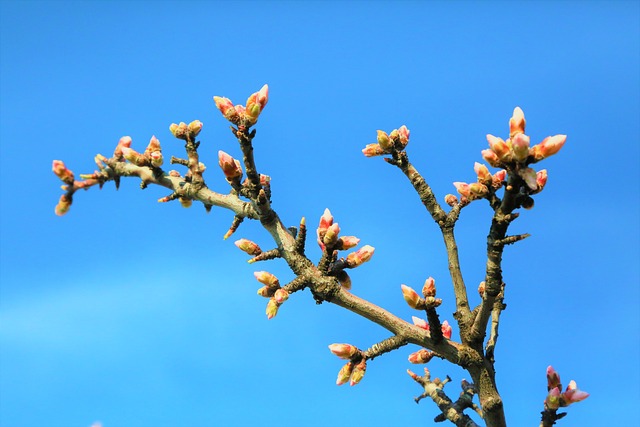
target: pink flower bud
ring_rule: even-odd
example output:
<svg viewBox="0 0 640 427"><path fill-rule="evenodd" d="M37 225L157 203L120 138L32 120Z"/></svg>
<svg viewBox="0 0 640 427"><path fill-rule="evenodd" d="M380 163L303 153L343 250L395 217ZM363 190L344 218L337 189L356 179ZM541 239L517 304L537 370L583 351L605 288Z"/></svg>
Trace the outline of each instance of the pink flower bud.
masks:
<svg viewBox="0 0 640 427"><path fill-rule="evenodd" d="M332 223L328 228L323 239L323 243L328 247L331 248L336 245L338 241L340 229L338 223Z"/></svg>
<svg viewBox="0 0 640 427"><path fill-rule="evenodd" d="M412 320L414 325L426 330L429 331L429 324L423 319L419 318L415 316L412 316Z"/></svg>
<svg viewBox="0 0 640 427"><path fill-rule="evenodd" d="M366 361L364 358L356 365L355 365L352 371L350 381L350 386L353 386L359 383L363 378L365 374L366 370Z"/></svg>
<svg viewBox="0 0 640 427"><path fill-rule="evenodd" d="M410 307L416 309L424 309L424 302L417 292L410 287L403 284L401 286L402 293L405 300Z"/></svg>
<svg viewBox="0 0 640 427"><path fill-rule="evenodd" d="M557 153L563 146L566 141L567 135L554 135L556 136L546 138L540 143L532 147L532 152L535 160L541 160Z"/></svg>
<svg viewBox="0 0 640 427"><path fill-rule="evenodd" d="M538 187L538 191L540 191L545 187L548 177L546 168L542 170L538 171L536 175L536 180Z"/></svg>
<svg viewBox="0 0 640 427"><path fill-rule="evenodd" d="M195 138L200 132L203 126L202 122L198 120L195 120L188 124L188 130L191 139Z"/></svg>
<svg viewBox="0 0 640 427"><path fill-rule="evenodd" d="M389 137L389 135L385 132L381 130L377 130L377 141L380 146L384 152L390 152L393 147L393 142Z"/></svg>
<svg viewBox="0 0 640 427"><path fill-rule="evenodd" d="M279 281L276 276L272 274L265 271L257 271L259 272L254 272L254 275L257 280L261 283L268 286L273 287L278 287L279 285Z"/></svg>
<svg viewBox="0 0 640 427"><path fill-rule="evenodd" d="M474 164L474 170L477 175L478 179L478 182L485 184L491 183L492 179L492 175L491 174L486 166L486 165L476 162Z"/></svg>
<svg viewBox="0 0 640 427"><path fill-rule="evenodd" d="M235 124L238 121L240 112L236 111L238 110L237 106L234 106L230 99L223 97L214 96L213 98L217 108L219 109L225 118Z"/></svg>
<svg viewBox="0 0 640 427"><path fill-rule="evenodd" d="M557 387L550 390L544 402L546 408L551 409L558 409L560 406L560 394L559 387L558 389Z"/></svg>
<svg viewBox="0 0 640 427"><path fill-rule="evenodd" d="M354 236L343 236L338 239L338 242L336 246L337 249L346 250L353 248L359 244L360 239Z"/></svg>
<svg viewBox="0 0 640 427"><path fill-rule="evenodd" d="M162 166L163 162L163 156L161 152L162 151L152 151L149 156L151 165L156 168L158 168Z"/></svg>
<svg viewBox="0 0 640 427"><path fill-rule="evenodd" d="M331 352L335 355L342 359L348 360L352 358L358 351L357 347L349 344L332 344L328 346Z"/></svg>
<svg viewBox="0 0 640 427"><path fill-rule="evenodd" d="M170 126L170 130L173 135L178 139L187 140L189 136L188 126L185 122L180 122L180 124L178 124L172 123Z"/></svg>
<svg viewBox="0 0 640 427"><path fill-rule="evenodd" d="M497 156L499 160L504 160L509 153L509 147L504 140L503 140L488 133L487 138L490 148Z"/></svg>
<svg viewBox="0 0 640 427"><path fill-rule="evenodd" d="M329 227L333 224L333 217L330 212L328 208L326 208L323 214L320 219L319 225L317 229L317 234L318 242L322 250L325 248L323 240Z"/></svg>
<svg viewBox="0 0 640 427"><path fill-rule="evenodd" d="M518 175L524 180L527 185L531 190L535 190L538 188L536 171L531 168L526 168L518 170Z"/></svg>
<svg viewBox="0 0 640 427"><path fill-rule="evenodd" d="M509 121L510 131L510 137L513 138L516 134L520 133L524 133L525 129L526 122L523 111L520 107L516 107L513 112L513 114Z"/></svg>
<svg viewBox="0 0 640 427"><path fill-rule="evenodd" d="M219 165L224 173L226 178L230 180L236 179L241 177L243 173L240 164L240 162L228 154L221 150L220 150L218 154L219 160Z"/></svg>
<svg viewBox="0 0 640 427"><path fill-rule="evenodd" d="M407 127L404 125L398 129L398 136L400 143L401 144L403 148L407 146L408 142L409 142L410 132Z"/></svg>
<svg viewBox="0 0 640 427"><path fill-rule="evenodd" d="M441 326L441 330L443 335L446 339L450 339L452 335L452 328L449 324L448 321L445 320L442 324Z"/></svg>
<svg viewBox="0 0 640 427"><path fill-rule="evenodd" d="M59 200L55 208L55 213L56 215L61 216L65 215L68 211L72 203L72 199L65 195L62 195Z"/></svg>
<svg viewBox="0 0 640 427"><path fill-rule="evenodd" d="M503 169L493 174L492 179L492 186L496 189L500 188L505 180L507 176L507 171Z"/></svg>
<svg viewBox="0 0 640 427"><path fill-rule="evenodd" d="M370 260L374 252L375 248L369 245L365 245L365 246L355 252L349 253L346 259L347 265L351 268L355 268Z"/></svg>
<svg viewBox="0 0 640 427"><path fill-rule="evenodd" d="M495 167L499 167L500 163L500 158L499 160L498 156L493 150L489 149L481 150L481 154L484 160L488 162L491 166Z"/></svg>
<svg viewBox="0 0 640 427"><path fill-rule="evenodd" d="M375 143L373 144L369 144L362 150L363 154L367 157L372 157L381 155L386 154L384 150L379 144Z"/></svg>
<svg viewBox="0 0 640 427"><path fill-rule="evenodd" d="M456 188L458 193L463 196L469 198L471 194L470 191L469 184L468 184L464 182L454 182L453 184Z"/></svg>
<svg viewBox="0 0 640 427"><path fill-rule="evenodd" d="M239 249L250 255L258 255L262 252L259 246L254 242L244 238L238 240L234 243Z"/></svg>
<svg viewBox="0 0 640 427"><path fill-rule="evenodd" d="M427 363L434 357L435 353L432 352L425 349L422 349L409 355L408 361L413 364L423 364Z"/></svg>
<svg viewBox="0 0 640 427"><path fill-rule="evenodd" d="M62 181L67 184L72 185L74 182L74 175L72 171L67 168L63 162L58 160L54 160L52 164L52 170L55 175Z"/></svg>
<svg viewBox="0 0 640 427"><path fill-rule="evenodd" d="M514 156L518 161L523 162L528 158L530 149L530 137L522 133L518 133L513 137L511 141L512 149Z"/></svg>
<svg viewBox="0 0 640 427"><path fill-rule="evenodd" d="M486 283L485 281L481 281L478 287L478 292L481 298L485 296L484 295L486 287Z"/></svg>
<svg viewBox="0 0 640 427"><path fill-rule="evenodd" d="M276 316L279 308L279 305L274 298L271 298L268 303L266 307L266 313L268 320L269 320Z"/></svg>
<svg viewBox="0 0 640 427"><path fill-rule="evenodd" d="M469 185L469 191L471 195L471 198L481 198L488 194L488 189L485 185L478 182L476 182Z"/></svg>
<svg viewBox="0 0 640 427"><path fill-rule="evenodd" d="M425 282L422 289L422 294L426 297L434 297L436 294L435 280L431 277L429 277Z"/></svg>
<svg viewBox="0 0 640 427"><path fill-rule="evenodd" d="M571 380L566 390L562 395L564 398L566 405L567 406L573 403L578 402L584 400L589 397L589 393L579 390L575 381Z"/></svg>
<svg viewBox="0 0 640 427"><path fill-rule="evenodd" d="M122 158L122 153L121 149L124 147L130 147L132 142L132 141L131 137L127 136L122 136L124 137L121 137L114 151L114 156L118 159Z"/></svg>
<svg viewBox="0 0 640 427"><path fill-rule="evenodd" d="M139 153L131 148L127 147L123 147L121 148L124 158L133 164L137 166L146 166L149 162L147 158L143 154Z"/></svg>
<svg viewBox="0 0 640 427"><path fill-rule="evenodd" d="M289 297L289 292L282 288L280 288L275 291L273 299L277 302L275 303L281 304L286 301Z"/></svg>
<svg viewBox="0 0 640 427"><path fill-rule="evenodd" d="M149 155L153 152L157 151L161 151L160 141L154 136L152 136L148 145L145 150L145 155Z"/></svg>
<svg viewBox="0 0 640 427"><path fill-rule="evenodd" d="M445 197L445 203L450 206L452 207L456 205L459 202L457 197L455 195L451 194L447 194Z"/></svg>
<svg viewBox="0 0 640 427"><path fill-rule="evenodd" d="M251 116L257 118L262 111L266 105L268 101L268 85L265 84L258 93L257 91L248 97L246 104L246 108Z"/></svg>
<svg viewBox="0 0 640 427"><path fill-rule="evenodd" d="M547 367L546 372L548 383L548 390L550 390L557 387L561 388L562 387L561 382L559 375L551 365Z"/></svg>
<svg viewBox="0 0 640 427"><path fill-rule="evenodd" d="M354 366L352 362L348 362L347 364L342 367L338 374L337 380L336 381L336 385L340 386L348 382L351 376L353 369Z"/></svg>

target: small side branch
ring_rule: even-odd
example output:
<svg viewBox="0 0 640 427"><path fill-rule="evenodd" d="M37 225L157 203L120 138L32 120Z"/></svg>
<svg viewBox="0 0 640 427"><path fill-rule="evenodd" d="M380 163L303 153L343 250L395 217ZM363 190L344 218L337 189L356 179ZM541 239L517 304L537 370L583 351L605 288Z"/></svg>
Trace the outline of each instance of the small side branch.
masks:
<svg viewBox="0 0 640 427"><path fill-rule="evenodd" d="M490 332L490 336L487 342L485 349L486 358L493 364L495 362L494 355L495 347L498 339L499 331L498 332L501 312L506 308L506 304L504 304L504 283L502 289L502 290L494 302L494 306L492 312L491 327Z"/></svg>

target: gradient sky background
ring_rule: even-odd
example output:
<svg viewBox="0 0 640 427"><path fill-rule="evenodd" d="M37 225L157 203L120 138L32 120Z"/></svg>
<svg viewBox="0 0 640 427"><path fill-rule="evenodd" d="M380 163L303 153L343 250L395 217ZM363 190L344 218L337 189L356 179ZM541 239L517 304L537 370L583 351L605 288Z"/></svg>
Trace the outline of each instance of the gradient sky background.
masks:
<svg viewBox="0 0 640 427"><path fill-rule="evenodd" d="M373 261L352 272L353 292L409 320L413 314L400 295L401 282L419 289L428 276L435 277L442 303L441 318L450 320L454 308L441 237L404 176L378 158L364 159L360 149L375 140L377 128L389 131L405 123L412 132L408 154L442 201L455 181L471 181L488 133L506 137L513 107L522 106L533 143L560 132L569 135L562 152L538 166L549 170L549 184L511 229L515 233L531 232L531 238L507 249L504 264L508 308L503 314L497 353L497 375L510 426L537 426L546 390L545 368L552 363L566 384L573 378L592 397L570 408L561 427L621 425L640 398L639 229L640 8L638 2L196 2L0 1L1 169L0 426L5 427L86 427L98 420L106 427L230 426L427 425L438 412L431 401L412 402L422 391L407 375L411 346L370 362L364 381L355 387L333 385L342 362L327 350L328 343L347 342L366 348L389 335L386 331L328 303L317 307L308 292L295 294L269 322L252 273L266 268L285 282L293 278L282 261L250 266L246 256L222 238L233 217L228 211L155 203L168 192L157 187L141 191L137 179L124 180L118 193L112 184L78 194L68 215L59 219L52 212L61 192L50 161L61 158L77 174L93 171L95 153L111 154L120 136L131 135L134 148L143 149L153 134L160 138L166 158L184 153L167 128L171 122L203 120L201 159L210 167L204 177L212 190L229 190L216 164L220 148L238 157L240 151L211 98L220 94L240 103L268 82L271 98L258 123L255 150L259 170L272 176L273 205L288 226L306 216L313 229L328 206L344 231L377 248ZM491 213L485 202L465 208L457 228L461 258L472 304L480 302L474 289L484 276L485 244ZM434 375L455 378L446 390L455 397L465 372L435 359L429 366ZM235 237L248 237L269 249L269 236L255 223L245 223ZM321 254L311 239L307 254L315 259Z"/></svg>

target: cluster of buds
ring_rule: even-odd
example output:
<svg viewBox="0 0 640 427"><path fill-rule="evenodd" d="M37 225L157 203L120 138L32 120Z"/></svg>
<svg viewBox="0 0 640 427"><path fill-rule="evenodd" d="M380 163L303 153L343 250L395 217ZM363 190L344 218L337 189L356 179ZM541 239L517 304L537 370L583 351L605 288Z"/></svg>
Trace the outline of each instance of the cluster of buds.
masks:
<svg viewBox="0 0 640 427"><path fill-rule="evenodd" d="M435 355L435 353L425 349L422 349L409 355L408 361L413 364L425 364L429 362Z"/></svg>
<svg viewBox="0 0 640 427"><path fill-rule="evenodd" d="M240 161L232 157L232 156L221 150L220 150L218 154L219 161L219 165L223 172L228 182L233 183L239 183L243 173L241 166Z"/></svg>
<svg viewBox="0 0 640 427"><path fill-rule="evenodd" d="M364 376L366 371L366 360L358 348L349 344L332 344L328 346L332 353L342 359L349 360L349 362L342 367L338 374L336 382L337 385L342 385L348 382L352 386L358 384Z"/></svg>
<svg viewBox="0 0 640 427"><path fill-rule="evenodd" d="M265 271L254 272L254 275L258 281L264 285L257 291L258 295L269 298L266 309L266 314L268 319L275 317L279 308L289 297L289 292L281 287L279 281L276 276Z"/></svg>
<svg viewBox="0 0 640 427"><path fill-rule="evenodd" d="M486 165L476 162L474 165L474 170L477 176L477 182L472 183L458 182L453 183L461 197L461 201L465 203L485 197L490 193L490 189L497 190L503 186L507 175L506 169L502 169L493 174L490 173ZM458 203L457 196L448 193L445 197L445 201L448 205L453 206Z"/></svg>
<svg viewBox="0 0 640 427"><path fill-rule="evenodd" d="M415 326L417 326L429 332L430 328L428 322L423 319L419 318L415 316L412 316L412 320ZM446 339L450 339L452 335L452 328L450 324L445 320L441 325L441 330L443 335Z"/></svg>
<svg viewBox="0 0 640 427"><path fill-rule="evenodd" d="M52 164L52 170L55 175L64 183L68 185L73 185L75 180L73 172L67 168L63 162L59 160L54 160Z"/></svg>
<svg viewBox="0 0 640 427"><path fill-rule="evenodd" d="M131 148L131 138L127 136L121 138L114 152L114 156L118 158L122 158L139 167L148 166L156 168L162 166L163 162L162 149L161 151L160 141L154 136L152 136L148 145L143 153L140 153Z"/></svg>
<svg viewBox="0 0 640 427"><path fill-rule="evenodd" d="M239 125L251 126L257 123L258 118L268 101L268 85L265 84L259 91L252 94L248 98L245 106L239 104L234 105L230 99L225 97L213 96L216 106L227 120L234 124Z"/></svg>
<svg viewBox="0 0 640 427"><path fill-rule="evenodd" d="M412 308L419 310L421 310L438 307L442 303L441 299L435 297L436 293L435 280L430 276L425 282L422 289L423 298L412 288L403 284L401 286L403 296L408 305Z"/></svg>
<svg viewBox="0 0 640 427"><path fill-rule="evenodd" d="M566 407L573 403L581 401L589 397L589 394L578 389L575 381L571 381L565 391L561 393L562 386L559 375L552 366L548 366L546 373L548 382L548 394L544 402L545 407L546 409L555 410L561 407Z"/></svg>
<svg viewBox="0 0 640 427"><path fill-rule="evenodd" d="M369 144L362 150L363 154L367 157L370 157L393 153L395 151L403 151L409 142L410 132L404 124L399 129L395 129L389 134L381 130L377 130L377 143Z"/></svg>
<svg viewBox="0 0 640 427"><path fill-rule="evenodd" d="M202 129L203 125L199 120L195 120L188 124L182 122L178 124L174 123L170 124L170 130L173 135L178 139L180 139L193 142Z"/></svg>
<svg viewBox="0 0 640 427"><path fill-rule="evenodd" d="M353 248L358 245L360 239L354 236L339 236L340 228L338 223L334 223L334 219L328 207L324 212L320 219L319 225L317 229L317 241L322 251L329 250L347 250Z"/></svg>

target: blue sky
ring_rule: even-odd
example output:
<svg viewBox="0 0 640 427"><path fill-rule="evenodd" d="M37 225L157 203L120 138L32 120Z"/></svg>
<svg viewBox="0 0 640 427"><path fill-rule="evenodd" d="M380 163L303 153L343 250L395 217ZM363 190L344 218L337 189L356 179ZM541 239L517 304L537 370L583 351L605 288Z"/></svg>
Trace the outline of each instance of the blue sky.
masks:
<svg viewBox="0 0 640 427"><path fill-rule="evenodd" d="M506 137L512 108L522 106L532 142L554 134L569 135L562 152L540 165L549 171L548 185L512 228L533 237L507 249L503 266L508 292L496 356L498 381L510 426L537 425L546 389L545 366L556 366L565 384L572 378L592 397L570 408L561 426L621 425L625 412L610 410L640 399L639 227L640 9L638 2L240 2L0 1L0 201L0 427L86 427L99 420L106 427L240 426L423 425L437 414L434 404L411 400L422 391L405 373L408 354L416 349L405 348L371 362L364 380L357 387L335 387L334 380L342 364L325 346L344 341L366 348L389 335L384 330L332 305L315 306L308 292L293 295L275 319L267 322L252 271L266 269L285 281L294 278L282 262L248 266L246 256L222 238L233 217L225 211L156 203L167 191L155 187L140 191L137 180L125 180L117 193L112 184L77 195L69 215L59 219L53 213L61 185L50 169L52 159L62 159L76 173L92 172L95 153L110 155L120 136L131 135L134 148L143 149L152 134L160 139L166 156L183 154L167 128L172 122L202 120L201 159L210 166L204 178L214 191L228 191L215 161L218 149L239 156L239 149L211 98L218 94L239 102L268 82L271 98L258 123L255 151L259 169L272 176L273 205L286 224L295 225L304 215L313 226L328 206L345 232L377 248L373 261L353 272L354 292L409 320L413 313L401 298L400 283L419 288L428 276L434 276L443 302L441 318L450 320L454 308L441 237L405 178L378 158L364 159L360 150L375 139L377 129L391 130L405 123L411 131L408 155L442 199L456 181L471 181L488 133ZM473 290L484 276L484 247L491 214L487 204L475 203L464 211L457 228L464 278ZM246 223L237 234L270 248L269 237L256 223ZM464 379L463 371L434 359L429 366L434 375ZM310 240L308 254L317 259L320 252ZM447 386L455 397L458 385Z"/></svg>

